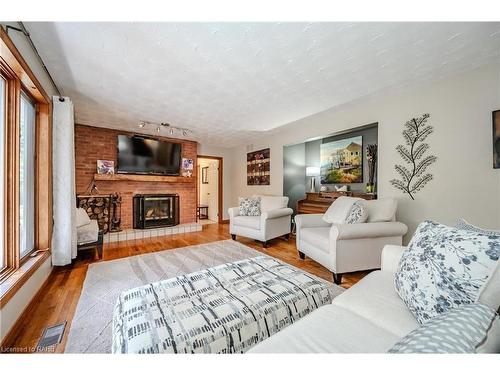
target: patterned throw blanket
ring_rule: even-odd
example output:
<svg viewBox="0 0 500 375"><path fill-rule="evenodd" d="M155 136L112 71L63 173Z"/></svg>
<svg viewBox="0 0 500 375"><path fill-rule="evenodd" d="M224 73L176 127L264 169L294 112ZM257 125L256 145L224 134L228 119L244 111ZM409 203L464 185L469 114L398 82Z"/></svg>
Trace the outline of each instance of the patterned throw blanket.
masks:
<svg viewBox="0 0 500 375"><path fill-rule="evenodd" d="M325 284L313 276L296 269L273 258L265 256L257 257L221 265L201 271L150 284L123 292L118 299L113 316L113 353L243 353L259 342L269 337L322 305L331 303L332 298Z"/></svg>

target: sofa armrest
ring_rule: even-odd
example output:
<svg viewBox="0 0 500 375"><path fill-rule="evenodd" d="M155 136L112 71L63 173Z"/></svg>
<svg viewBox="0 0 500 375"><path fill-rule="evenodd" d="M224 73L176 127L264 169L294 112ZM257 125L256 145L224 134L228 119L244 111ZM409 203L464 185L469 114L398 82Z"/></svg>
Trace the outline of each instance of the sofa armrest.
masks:
<svg viewBox="0 0 500 375"><path fill-rule="evenodd" d="M278 208L280 209L275 209L264 212L261 216L261 220L264 220L278 218L280 217L292 215L293 211L291 208Z"/></svg>
<svg viewBox="0 0 500 375"><path fill-rule="evenodd" d="M381 270L396 273L398 268L401 257L406 247L402 246L392 245L386 245L383 249L382 253L381 262Z"/></svg>
<svg viewBox="0 0 500 375"><path fill-rule="evenodd" d="M359 239L366 238L391 237L402 236L406 234L408 228L405 224L398 222L377 222L373 223L343 224L336 224L332 226L330 233L330 238L335 241L338 240Z"/></svg>
<svg viewBox="0 0 500 375"><path fill-rule="evenodd" d="M231 220L234 217L239 216L239 207L232 207L228 209L228 213Z"/></svg>
<svg viewBox="0 0 500 375"><path fill-rule="evenodd" d="M300 214L295 216L295 220L297 231L301 228L314 227L329 227L333 224L328 223L322 219L323 215L324 214Z"/></svg>

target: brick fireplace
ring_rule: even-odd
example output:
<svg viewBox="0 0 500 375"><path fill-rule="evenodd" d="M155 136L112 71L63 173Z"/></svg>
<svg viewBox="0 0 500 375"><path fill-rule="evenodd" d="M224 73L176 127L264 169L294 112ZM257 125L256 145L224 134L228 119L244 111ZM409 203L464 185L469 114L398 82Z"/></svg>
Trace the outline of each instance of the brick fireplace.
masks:
<svg viewBox="0 0 500 375"><path fill-rule="evenodd" d="M178 182L175 178L168 182L162 182L157 179L152 181L114 180L99 180L95 182L100 194L118 193L122 197L121 218L121 229L133 229L133 196L144 194L177 194L180 202L179 213L179 224L196 223L196 179L186 179L186 181L179 177ZM136 133L81 125L75 125L75 162L76 186L77 194L85 194L87 188L92 181L96 172L96 166L97 160L114 160L116 166L117 154L117 138L118 134L132 135ZM174 139L166 137L154 137L160 140L182 143L182 157L196 160L197 154L197 143L193 141ZM196 164L193 170L196 174Z"/></svg>

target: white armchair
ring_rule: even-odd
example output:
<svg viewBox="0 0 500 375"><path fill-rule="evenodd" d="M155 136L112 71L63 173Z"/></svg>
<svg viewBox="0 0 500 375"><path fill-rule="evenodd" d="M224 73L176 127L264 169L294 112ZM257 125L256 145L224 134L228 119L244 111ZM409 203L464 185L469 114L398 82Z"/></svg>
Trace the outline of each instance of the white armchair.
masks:
<svg viewBox="0 0 500 375"><path fill-rule="evenodd" d="M295 215L296 231L296 242L300 258L304 259L306 255L330 270L333 274L333 278L336 285L341 283L342 274L356 271L376 269L381 268L381 254L385 245L401 245L403 236L407 231L407 226L402 223L393 221L381 222L370 222L355 224L331 224L324 221L321 214Z"/></svg>
<svg viewBox="0 0 500 375"><path fill-rule="evenodd" d="M288 240L291 229L291 217L293 210L287 207L288 203L288 197L278 196L261 196L261 216L239 216L239 207L230 208L228 211L230 218L230 227L229 231L234 241L238 235L250 238L263 242L263 246L267 247L269 240L285 235Z"/></svg>

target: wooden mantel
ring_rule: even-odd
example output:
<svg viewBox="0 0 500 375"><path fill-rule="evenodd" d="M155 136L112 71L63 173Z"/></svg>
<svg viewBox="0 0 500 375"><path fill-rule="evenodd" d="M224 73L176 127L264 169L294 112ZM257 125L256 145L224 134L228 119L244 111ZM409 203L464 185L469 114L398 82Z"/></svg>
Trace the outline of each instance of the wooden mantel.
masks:
<svg viewBox="0 0 500 375"><path fill-rule="evenodd" d="M196 181L194 176L190 177L174 176L145 175L138 174L94 174L94 181L126 181L149 182L177 183L193 183Z"/></svg>

